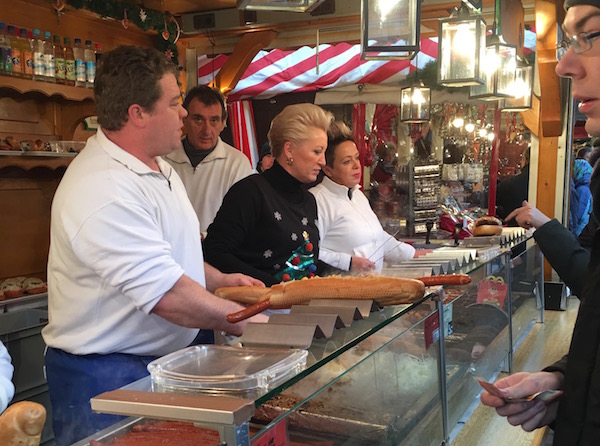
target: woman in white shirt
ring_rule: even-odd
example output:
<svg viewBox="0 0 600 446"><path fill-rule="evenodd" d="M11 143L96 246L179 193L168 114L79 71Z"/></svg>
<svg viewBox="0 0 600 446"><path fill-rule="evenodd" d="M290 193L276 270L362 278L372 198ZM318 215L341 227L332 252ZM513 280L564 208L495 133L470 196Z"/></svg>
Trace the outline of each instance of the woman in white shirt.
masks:
<svg viewBox="0 0 600 446"><path fill-rule="evenodd" d="M7 350L0 340L0 414L4 411L13 397L15 390L12 379L14 369L11 362L11 358Z"/></svg>
<svg viewBox="0 0 600 446"><path fill-rule="evenodd" d="M359 159L359 152L353 140L351 131L343 122L335 121L328 130L328 144L326 152L326 165L322 168L326 176L320 184L310 189L317 201L319 238L320 236L319 259L336 268L356 273L375 271L380 272L383 266L383 261L398 262L410 259L414 256L415 250L412 246L397 240L391 235L384 231L377 217L359 186L362 169Z"/></svg>

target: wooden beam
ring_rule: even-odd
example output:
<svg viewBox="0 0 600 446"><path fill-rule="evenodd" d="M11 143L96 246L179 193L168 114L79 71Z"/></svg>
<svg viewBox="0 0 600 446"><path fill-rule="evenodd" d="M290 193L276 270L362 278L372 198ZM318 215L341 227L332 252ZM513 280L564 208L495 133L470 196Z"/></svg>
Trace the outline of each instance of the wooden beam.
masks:
<svg viewBox="0 0 600 446"><path fill-rule="evenodd" d="M537 40L538 68L540 83L540 95L543 99L541 106L541 133L546 137L560 136L562 132L562 111L560 93L559 78L555 71L557 63L555 46L557 39L557 10L562 1L558 0L535 0L535 7Z"/></svg>
<svg viewBox="0 0 600 446"><path fill-rule="evenodd" d="M539 138L540 118L540 100L537 96L533 95L532 100L532 108L526 111L521 112L521 117L524 124L531 132L534 135Z"/></svg>
<svg viewBox="0 0 600 446"><path fill-rule="evenodd" d="M270 30L245 34L236 45L233 52L221 69L213 81L212 86L220 89L225 95L235 88L236 85L258 51L267 46L276 37L277 32Z"/></svg>
<svg viewBox="0 0 600 446"><path fill-rule="evenodd" d="M562 106L560 92L559 78L555 71L557 63L555 45L557 38L557 24L561 20L562 0L535 0L535 15L537 39L537 55L540 86L540 100L538 113L539 121L538 136L539 142L538 173L536 195L536 207L546 215L551 217L556 215L555 205L557 177L558 145L558 139L562 132ZM550 280L552 275L552 268L545 259L544 276L545 280ZM527 117L533 120L535 112ZM535 126L530 120L530 126Z"/></svg>

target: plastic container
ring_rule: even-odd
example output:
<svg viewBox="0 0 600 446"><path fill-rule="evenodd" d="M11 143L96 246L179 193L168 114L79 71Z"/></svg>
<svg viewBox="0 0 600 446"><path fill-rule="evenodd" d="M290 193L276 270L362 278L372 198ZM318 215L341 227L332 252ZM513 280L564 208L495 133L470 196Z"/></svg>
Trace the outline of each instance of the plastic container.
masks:
<svg viewBox="0 0 600 446"><path fill-rule="evenodd" d="M51 152L64 153L77 153L83 149L87 141L50 141L49 144Z"/></svg>
<svg viewBox="0 0 600 446"><path fill-rule="evenodd" d="M41 333L42 328L48 323L48 311L37 309L26 309L0 314L0 339L6 347L12 359L14 369L13 382L15 386L16 395L46 383L44 375L44 355L45 345Z"/></svg>
<svg viewBox="0 0 600 446"><path fill-rule="evenodd" d="M147 368L151 375L153 391L216 395L254 398L265 393L270 389L291 378L304 369L306 365L307 351L296 349L244 348L215 345L199 345L186 348L160 358L150 363Z"/></svg>

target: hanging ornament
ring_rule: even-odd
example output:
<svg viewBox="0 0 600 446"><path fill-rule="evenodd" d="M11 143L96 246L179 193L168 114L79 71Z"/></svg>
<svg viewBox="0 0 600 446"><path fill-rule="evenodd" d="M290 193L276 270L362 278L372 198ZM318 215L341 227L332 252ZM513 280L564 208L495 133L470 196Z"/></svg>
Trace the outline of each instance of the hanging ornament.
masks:
<svg viewBox="0 0 600 446"><path fill-rule="evenodd" d="M140 19L142 23L145 23L147 19L147 13L142 9L140 9L139 16Z"/></svg>
<svg viewBox="0 0 600 446"><path fill-rule="evenodd" d="M124 17L121 22L122 25L124 29L128 29L129 23L129 21L127 17L127 10L128 9L124 8Z"/></svg>
<svg viewBox="0 0 600 446"><path fill-rule="evenodd" d="M65 2L61 0L56 0L53 4L53 6L57 12L58 13L62 12L65 6Z"/></svg>
<svg viewBox="0 0 600 446"><path fill-rule="evenodd" d="M164 20L164 30L161 34L164 40L168 40L170 36L170 34L167 28L167 26L166 17Z"/></svg>

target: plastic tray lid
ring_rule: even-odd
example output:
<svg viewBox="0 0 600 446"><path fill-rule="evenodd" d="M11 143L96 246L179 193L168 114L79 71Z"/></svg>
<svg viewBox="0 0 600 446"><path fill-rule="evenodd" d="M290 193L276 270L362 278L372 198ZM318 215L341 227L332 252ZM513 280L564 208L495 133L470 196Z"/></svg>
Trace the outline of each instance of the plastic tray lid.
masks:
<svg viewBox="0 0 600 446"><path fill-rule="evenodd" d="M305 368L308 351L299 349L253 348L243 348L215 345L199 345L183 349L157 359L148 364L147 368L151 375L153 382L160 385L186 388L192 391L205 390L247 391L259 388L268 388L284 378L293 376Z"/></svg>

